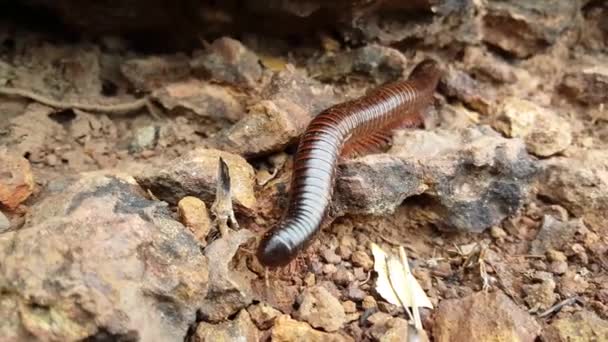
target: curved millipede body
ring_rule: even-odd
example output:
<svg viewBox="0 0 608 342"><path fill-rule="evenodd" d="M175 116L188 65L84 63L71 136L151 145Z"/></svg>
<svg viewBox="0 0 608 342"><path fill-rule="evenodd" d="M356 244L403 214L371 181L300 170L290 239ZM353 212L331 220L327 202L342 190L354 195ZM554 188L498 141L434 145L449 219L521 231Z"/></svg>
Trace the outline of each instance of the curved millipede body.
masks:
<svg viewBox="0 0 608 342"><path fill-rule="evenodd" d="M264 236L258 249L258 258L263 265L272 267L286 265L303 249L323 224L327 217L331 201L338 161L342 154L353 151L357 152L370 146L379 144L387 138L393 128L412 126L421 122L421 113L430 103L441 74L438 63L428 58L416 66L407 80L389 84L378 88L361 98L333 106L316 116L309 125L300 140L294 162L290 198L286 215L280 224Z"/></svg>

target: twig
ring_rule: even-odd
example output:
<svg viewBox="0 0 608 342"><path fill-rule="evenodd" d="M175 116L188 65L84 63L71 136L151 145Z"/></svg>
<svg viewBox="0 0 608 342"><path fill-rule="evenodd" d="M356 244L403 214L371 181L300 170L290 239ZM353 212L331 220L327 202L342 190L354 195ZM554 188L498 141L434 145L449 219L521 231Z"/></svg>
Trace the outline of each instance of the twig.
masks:
<svg viewBox="0 0 608 342"><path fill-rule="evenodd" d="M139 110L146 107L149 101L147 97L128 102L116 104L109 104L105 105L101 104L71 103L73 102L60 101L35 93L29 90L19 88L7 87L0 87L0 95L11 96L16 96L26 98L51 107L62 109L69 109L73 108L91 112L96 112L110 114L125 114Z"/></svg>
<svg viewBox="0 0 608 342"><path fill-rule="evenodd" d="M216 223L220 232L222 237L226 237L229 230L228 221L234 230L239 228L238 222L236 220L232 204L231 187L231 183L228 165L224 161L220 156L218 166L218 172L216 192L216 197L211 209L215 217Z"/></svg>
<svg viewBox="0 0 608 342"><path fill-rule="evenodd" d="M539 319L547 316L557 311L561 310L562 307L569 305L571 305L577 302L581 302L579 297L573 297L566 299L556 304L550 308L543 312L538 315Z"/></svg>

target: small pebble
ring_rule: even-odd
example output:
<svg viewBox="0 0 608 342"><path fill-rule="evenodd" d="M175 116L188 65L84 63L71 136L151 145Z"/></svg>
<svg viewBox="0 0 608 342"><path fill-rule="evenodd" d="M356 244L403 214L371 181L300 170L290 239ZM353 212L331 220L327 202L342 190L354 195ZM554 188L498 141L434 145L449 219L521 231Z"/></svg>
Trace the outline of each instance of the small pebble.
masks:
<svg viewBox="0 0 608 342"><path fill-rule="evenodd" d="M535 269L540 271L544 271L547 270L547 265L544 261L540 260L534 260L533 262L532 260L531 266Z"/></svg>
<svg viewBox="0 0 608 342"><path fill-rule="evenodd" d="M360 281L364 281L367 279L368 275L361 267L357 267L353 269L353 272L356 279Z"/></svg>
<svg viewBox="0 0 608 342"><path fill-rule="evenodd" d="M490 230L490 235L495 239L503 239L507 237L507 234L505 230L497 226L493 226Z"/></svg>
<svg viewBox="0 0 608 342"><path fill-rule="evenodd" d="M260 304L253 305L248 308L247 309L251 317L251 318L258 328L263 329L267 329L271 327L274 321L277 317L281 315L280 311L264 303L258 303Z"/></svg>
<svg viewBox="0 0 608 342"><path fill-rule="evenodd" d="M399 306L394 305L390 303L382 301L378 302L378 308L379 310L388 314L392 316L400 315L400 314L404 313L403 308Z"/></svg>
<svg viewBox="0 0 608 342"><path fill-rule="evenodd" d="M453 271L450 262L440 261L437 265L433 270L433 274L437 276L444 277L450 277L453 275Z"/></svg>
<svg viewBox="0 0 608 342"><path fill-rule="evenodd" d="M562 252L552 249L551 249L547 251L547 258L550 259L548 260L553 262L558 261L565 261L567 260L567 256Z"/></svg>
<svg viewBox="0 0 608 342"><path fill-rule="evenodd" d="M206 238L211 228L211 220L208 211L204 202L197 198L192 196L187 196L178 201L178 210L181 222L187 227L189 228L196 238L203 246L206 245Z"/></svg>
<svg viewBox="0 0 608 342"><path fill-rule="evenodd" d="M335 265L331 264L325 264L323 267L323 273L328 275L331 274L335 273L337 271L337 267Z"/></svg>
<svg viewBox="0 0 608 342"><path fill-rule="evenodd" d="M355 238L349 235L345 235L341 238L340 242L340 246L342 246L345 248L349 248L351 251L357 247L357 243Z"/></svg>
<svg viewBox="0 0 608 342"><path fill-rule="evenodd" d="M316 278L314 273L309 272L304 278L304 283L309 287L314 286L316 283Z"/></svg>
<svg viewBox="0 0 608 342"><path fill-rule="evenodd" d="M362 306L364 310L377 308L377 303L374 297L370 296L366 296L364 299L363 297Z"/></svg>
<svg viewBox="0 0 608 342"><path fill-rule="evenodd" d="M332 264L339 264L341 261L341 257L334 252L336 251L329 249L327 249L322 252L322 255L326 262Z"/></svg>
<svg viewBox="0 0 608 342"><path fill-rule="evenodd" d="M357 286L350 286L347 291L347 292L346 296L350 299L358 302L363 300L367 295L366 293Z"/></svg>
<svg viewBox="0 0 608 342"><path fill-rule="evenodd" d="M367 322L373 325L386 323L388 321L393 318L392 316L386 313L382 312L377 312L367 317Z"/></svg>
<svg viewBox="0 0 608 342"><path fill-rule="evenodd" d="M356 304L356 303L350 300L346 300L348 301L344 301L342 304L344 308L345 313L352 313L357 311Z"/></svg>
<svg viewBox="0 0 608 342"><path fill-rule="evenodd" d="M346 316L346 321L349 322L357 321L361 316L361 313L357 312L353 312L351 313L347 313Z"/></svg>
<svg viewBox="0 0 608 342"><path fill-rule="evenodd" d="M50 154L46 156L46 164L50 166L56 166L60 164L61 162L57 156L58 155L52 154Z"/></svg>
<svg viewBox="0 0 608 342"><path fill-rule="evenodd" d="M566 273L568 269L568 263L565 261L555 261L550 264L549 269L552 273L559 275Z"/></svg>
<svg viewBox="0 0 608 342"><path fill-rule="evenodd" d="M574 253L578 256L582 263L586 265L587 264L589 263L589 259L584 247L580 244L578 243L574 243L571 248Z"/></svg>
<svg viewBox="0 0 608 342"><path fill-rule="evenodd" d="M373 265L374 265L373 261L366 252L361 251L357 251L352 254L351 259L354 265L363 267L363 269L367 271L368 270L372 269Z"/></svg>
<svg viewBox="0 0 608 342"><path fill-rule="evenodd" d="M311 269L314 274L321 274L323 270L324 264L318 261L313 261L311 265Z"/></svg>
<svg viewBox="0 0 608 342"><path fill-rule="evenodd" d="M346 260L350 259L351 255L352 255L352 251L349 247L344 245L341 245L337 247L336 252L342 259Z"/></svg>
<svg viewBox="0 0 608 342"><path fill-rule="evenodd" d="M347 286L355 280L355 278L353 274L344 267L343 266L339 266L337 270L333 275L333 279L336 284L344 286Z"/></svg>
<svg viewBox="0 0 608 342"><path fill-rule="evenodd" d="M417 268L418 269L414 269L413 273L415 277L418 281L423 290L427 290L427 291L432 288L432 279L429 271L425 269Z"/></svg>
<svg viewBox="0 0 608 342"><path fill-rule="evenodd" d="M132 152L138 152L146 149L150 149L154 148L157 142L159 129L153 125L149 125L136 129L133 139L128 149Z"/></svg>

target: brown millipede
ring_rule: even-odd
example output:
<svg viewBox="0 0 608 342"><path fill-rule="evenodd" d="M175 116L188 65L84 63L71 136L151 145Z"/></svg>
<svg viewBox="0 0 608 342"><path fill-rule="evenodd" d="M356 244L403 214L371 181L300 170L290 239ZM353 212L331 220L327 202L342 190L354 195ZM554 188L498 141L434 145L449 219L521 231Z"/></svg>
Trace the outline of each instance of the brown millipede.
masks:
<svg viewBox="0 0 608 342"><path fill-rule="evenodd" d="M359 153L386 142L394 128L412 126L420 123L422 117L421 113L430 103L441 74L438 63L431 59L426 59L416 66L407 80L388 84L378 88L361 98L336 105L325 110L313 119L301 137L294 160L290 198L286 215L277 227L265 235L261 242L257 253L259 261L264 265L272 267L286 265L302 250L321 227L327 218L333 191L337 164L341 155L355 152Z"/></svg>

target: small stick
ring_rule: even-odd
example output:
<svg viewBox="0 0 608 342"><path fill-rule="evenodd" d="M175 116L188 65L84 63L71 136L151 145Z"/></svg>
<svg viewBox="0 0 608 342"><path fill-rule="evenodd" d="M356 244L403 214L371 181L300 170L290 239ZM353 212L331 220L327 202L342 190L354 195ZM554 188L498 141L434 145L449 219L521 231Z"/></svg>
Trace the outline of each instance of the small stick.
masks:
<svg viewBox="0 0 608 342"><path fill-rule="evenodd" d="M228 166L220 156L218 167L218 174L216 192L216 197L211 209L215 216L217 225L222 237L227 236L229 227L227 222L229 222L235 230L239 228L238 221L237 223L232 205L231 190L231 183Z"/></svg>
<svg viewBox="0 0 608 342"><path fill-rule="evenodd" d="M84 111L97 112L111 114L125 114L139 110L146 107L149 101L147 97L124 103L103 105L101 104L97 104L75 103L60 101L41 95L29 90L19 88L5 87L0 87L0 95L11 96L16 96L26 98L51 107L62 109L79 109Z"/></svg>
<svg viewBox="0 0 608 342"><path fill-rule="evenodd" d="M562 307L569 305L571 305L577 302L581 302L579 297L572 297L564 300L556 304L550 308L543 312L538 315L539 319L547 316L557 311L561 310Z"/></svg>

